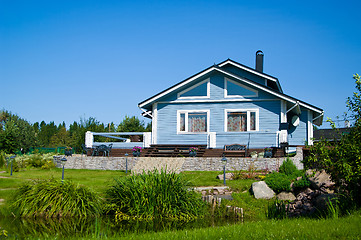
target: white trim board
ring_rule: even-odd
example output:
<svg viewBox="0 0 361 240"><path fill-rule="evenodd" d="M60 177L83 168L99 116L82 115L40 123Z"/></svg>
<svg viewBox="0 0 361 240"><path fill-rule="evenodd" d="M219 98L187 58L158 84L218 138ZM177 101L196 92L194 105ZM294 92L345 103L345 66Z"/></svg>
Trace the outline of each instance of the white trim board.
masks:
<svg viewBox="0 0 361 240"><path fill-rule="evenodd" d="M191 109L193 110L177 110L177 130L176 128L177 134L208 134L210 131L209 126L210 128L210 110L208 109L200 109L195 110ZM206 118L207 123L207 127L206 132L189 132L188 129L188 113L204 113L204 111L207 115L207 120ZM181 114L185 114L185 131L180 131L180 116Z"/></svg>
<svg viewBox="0 0 361 240"><path fill-rule="evenodd" d="M177 99L201 99L210 98L210 78L207 79L202 81L182 91L177 94ZM181 95L205 83L206 83L207 83L207 92L206 96L184 96L182 97Z"/></svg>
<svg viewBox="0 0 361 240"><path fill-rule="evenodd" d="M259 130L259 109L257 108L249 108L245 109L224 109L224 132L230 133L234 133L247 132L247 133L254 132L258 132ZM228 123L227 125L228 120L227 115L228 112L247 112L247 129L250 129L250 114L251 112L255 112L256 128L256 130L239 131L236 132L232 131L228 131L227 127Z"/></svg>
<svg viewBox="0 0 361 240"><path fill-rule="evenodd" d="M258 91L248 87L242 84L232 80L225 77L224 80L224 98L237 98L254 97L258 97ZM253 95L229 95L228 92L228 82L232 82L231 83L243 88L254 93Z"/></svg>

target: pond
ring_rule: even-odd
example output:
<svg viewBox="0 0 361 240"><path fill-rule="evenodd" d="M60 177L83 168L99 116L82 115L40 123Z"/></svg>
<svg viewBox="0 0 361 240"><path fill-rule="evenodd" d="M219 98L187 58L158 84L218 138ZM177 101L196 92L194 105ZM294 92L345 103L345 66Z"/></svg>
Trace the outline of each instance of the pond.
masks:
<svg viewBox="0 0 361 240"><path fill-rule="evenodd" d="M187 229L202 228L235 224L240 221L228 218L205 218L187 222L177 221L124 221L120 223L116 223L113 219L114 217L107 216L98 218L48 219L32 219L8 217L0 216L0 229L7 231L10 238L15 238L19 239L31 237L46 237L57 236L57 238L80 237L92 237L97 238L97 236L109 237L114 236L125 236L132 233L138 233L155 232Z"/></svg>

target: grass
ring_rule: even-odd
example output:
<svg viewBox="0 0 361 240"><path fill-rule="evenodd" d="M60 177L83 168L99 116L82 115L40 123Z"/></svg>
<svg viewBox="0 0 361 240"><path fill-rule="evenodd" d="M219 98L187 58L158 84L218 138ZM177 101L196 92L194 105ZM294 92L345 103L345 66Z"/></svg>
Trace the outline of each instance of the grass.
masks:
<svg viewBox="0 0 361 240"><path fill-rule="evenodd" d="M76 183L82 184L87 186L100 193L104 193L111 183L114 177L125 176L125 171L97 170L69 169L65 169L64 176L65 180L70 180ZM30 180L48 179L52 178L57 179L61 179L62 175L62 168L54 168L52 169L37 169L23 170L18 172L14 172L12 177L9 173L0 173L0 176L5 176L9 178L0 178L0 188L11 188L20 186L23 181Z"/></svg>
<svg viewBox="0 0 361 240"><path fill-rule="evenodd" d="M61 182L60 180L51 179L49 180L39 180L23 184L15 193L10 205L10 208L14 215L21 217L69 217L67 216L76 217L100 216L101 212L101 201L98 194L88 189L86 186L77 184L70 181Z"/></svg>
<svg viewBox="0 0 361 240"><path fill-rule="evenodd" d="M193 187L202 186L223 186L223 180L220 180L216 178L219 175L223 174L223 171L188 171L186 172L182 172L181 174L184 178L185 179L189 181L190 186L195 186ZM226 185L230 187L232 189L238 191L243 191L247 190L251 187L252 183L256 181L257 180L251 179L244 179L240 180L228 180L226 181Z"/></svg>
<svg viewBox="0 0 361 240"><path fill-rule="evenodd" d="M125 239L155 239L159 240L166 239L170 239L174 240L181 239L250 239L332 239L361 239L361 212L356 212L350 216L339 219L301 219L271 220L265 221L251 222L243 224L237 224L229 226L225 226L216 228L208 228L189 230L175 231L155 233L137 234L126 235Z"/></svg>
<svg viewBox="0 0 361 240"><path fill-rule="evenodd" d="M136 219L161 219L184 220L195 219L199 215L205 213L205 205L198 195L193 192L188 192L186 183L179 174L172 173L168 174L164 171L159 172L155 171L140 175L133 175L129 177L115 179L114 183L111 188L107 191L107 198L110 203L117 205L116 219L123 220L128 220L130 217Z"/></svg>
<svg viewBox="0 0 361 240"><path fill-rule="evenodd" d="M72 182L84 185L97 192L104 197L105 195L105 191L112 185L115 178L122 177L126 175L124 171L98 170L72 169L65 169L65 181L71 180ZM251 179L245 179L243 180L227 180L226 184L233 190L241 193L233 193L234 200L230 204L235 206L242 207L244 210L245 217L248 219L265 219L265 211L268 201L269 200L256 200L248 191L255 180ZM16 172L10 178L9 173L0 173L0 176L5 176L9 178L0 178L0 188L18 188L23 182L31 180L46 179L54 178L55 179L61 179L62 169L58 168L54 169L33 169ZM223 174L223 171L192 171L180 173L184 180L188 181L190 186L223 186L223 181L216 178L217 175ZM0 190L0 198L5 199L5 203L14 191L9 190Z"/></svg>
<svg viewBox="0 0 361 240"><path fill-rule="evenodd" d="M101 236L95 233L88 233L83 237L78 237L74 236L73 239L96 239L100 238L107 239L168 239L279 239L361 239L361 211L355 212L349 216L345 217L322 219L307 219L303 218L297 219L271 220L266 220L266 214L267 206L273 200L256 200L248 191L251 185L255 180L248 179L246 180L237 180L227 181L228 186L239 191L238 193L233 193L233 198L232 205L242 207L245 215L245 223L238 224L220 227L213 227L189 230L141 233L133 233L127 234L119 232L113 237L105 233ZM103 195L110 185L111 186L113 179L126 174L122 171L83 170L65 169L65 179L84 185ZM0 191L0 198L8 200L16 187L20 186L24 182L30 180L55 178L56 179L61 179L61 169L54 169L46 170L33 169L13 173L13 176L9 177L9 173L0 173L0 176L6 176L10 178L0 178L0 188L5 189ZM222 186L224 182L215 178L222 172L217 171L213 172L185 172L181 174L193 186ZM48 239L58 239L55 231L53 238L50 234ZM36 238L29 236L29 239Z"/></svg>

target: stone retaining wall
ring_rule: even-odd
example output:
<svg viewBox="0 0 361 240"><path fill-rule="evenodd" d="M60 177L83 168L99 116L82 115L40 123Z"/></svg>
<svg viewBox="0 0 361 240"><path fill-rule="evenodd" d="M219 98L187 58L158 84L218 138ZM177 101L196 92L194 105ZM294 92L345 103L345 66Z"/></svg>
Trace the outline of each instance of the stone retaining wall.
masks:
<svg viewBox="0 0 361 240"><path fill-rule="evenodd" d="M71 157L67 157L67 161L64 168L71 169L88 169L111 170L125 170L126 166L126 157L94 157L82 155L74 155ZM248 170L253 165L255 169L260 170L267 169L271 171L278 170L279 167L286 158L244 158L232 157L228 159L226 167L226 171L239 170ZM223 171L223 164L220 158L185 157L187 158L167 158L167 161L182 161L179 171ZM146 157L138 157L138 158L127 156L128 166L128 171L135 167L139 170L143 167L143 169L148 169L152 166L159 166L159 162L164 162L164 158ZM303 155L302 148L298 146L296 156L291 158L299 170L304 168L301 162L303 159ZM62 167L60 159L64 156L54 156L54 162L57 167ZM141 166L136 166L137 162L141 163Z"/></svg>

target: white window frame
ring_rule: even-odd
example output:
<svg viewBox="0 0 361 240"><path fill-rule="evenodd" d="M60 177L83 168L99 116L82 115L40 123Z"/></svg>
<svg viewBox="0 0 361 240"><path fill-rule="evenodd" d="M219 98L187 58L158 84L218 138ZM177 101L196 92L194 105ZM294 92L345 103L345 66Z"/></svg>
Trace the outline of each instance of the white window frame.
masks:
<svg viewBox="0 0 361 240"><path fill-rule="evenodd" d="M237 98L254 97L258 97L258 91L251 88L240 83L227 78L224 78L224 98ZM228 82L230 82L241 87L253 92L255 93L251 95L229 95L228 92Z"/></svg>
<svg viewBox="0 0 361 240"><path fill-rule="evenodd" d="M259 109L255 109L257 108L253 109L225 109L224 112L224 131L230 133L236 133L251 132L255 132L259 131ZM247 131L228 131L227 124L228 126L228 118L227 116L229 112L247 112L247 126ZM255 112L256 129L255 130L248 130L249 129L250 129L250 116L251 112Z"/></svg>
<svg viewBox="0 0 361 240"><path fill-rule="evenodd" d="M210 98L210 78L208 78L204 80L182 91L177 94L177 98L180 99L205 99ZM207 83L207 95L205 96L184 96L182 97L181 95L205 83L206 83Z"/></svg>
<svg viewBox="0 0 361 240"><path fill-rule="evenodd" d="M210 125L210 111L209 109L207 110L177 110L177 134L208 134ZM207 131L205 132L189 132L188 129L188 113L206 113L207 115ZM180 116L181 114L185 114L185 131L180 131Z"/></svg>

